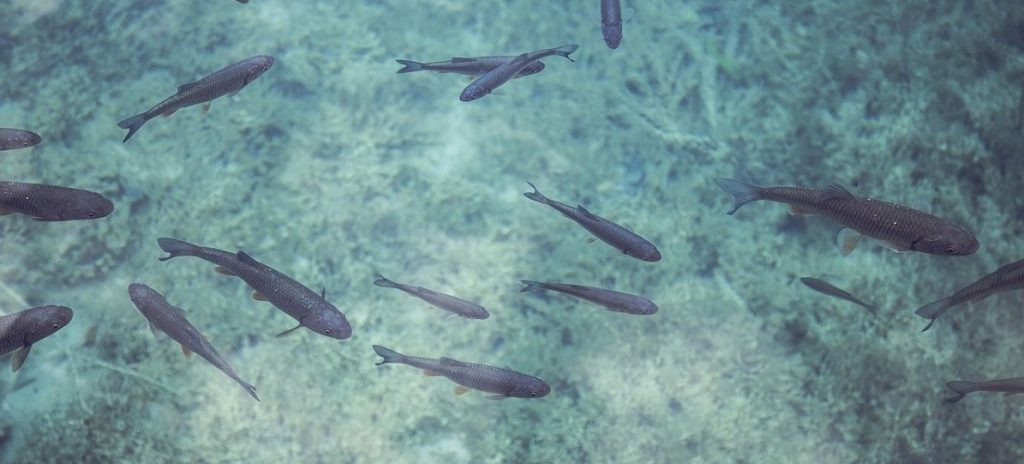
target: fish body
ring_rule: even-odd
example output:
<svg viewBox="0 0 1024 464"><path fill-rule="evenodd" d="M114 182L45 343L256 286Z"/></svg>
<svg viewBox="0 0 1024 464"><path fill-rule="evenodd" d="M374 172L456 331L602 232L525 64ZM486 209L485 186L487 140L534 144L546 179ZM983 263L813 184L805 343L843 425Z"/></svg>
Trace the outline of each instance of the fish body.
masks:
<svg viewBox="0 0 1024 464"><path fill-rule="evenodd" d="M1002 266L993 272L948 296L923 306L915 311L917 315L930 320L928 324L922 331L927 331L937 318L949 309L953 307L969 301L979 301L996 293L1017 290L1024 288L1024 259Z"/></svg>
<svg viewBox="0 0 1024 464"><path fill-rule="evenodd" d="M626 228L593 214L581 205L578 205L574 208L566 204L547 198L532 183L527 182L535 191L523 194L529 199L549 206L580 225L596 237L621 251L625 254L634 258L650 262L658 262L662 256L654 244Z"/></svg>
<svg viewBox="0 0 1024 464"><path fill-rule="evenodd" d="M500 368L474 363L464 362L445 357L435 359L404 355L382 346L373 345L374 351L384 359L376 364L399 363L419 368L430 374L441 375L466 388L492 393L496 399L511 397L526 398L537 398L545 396L550 392L550 387L540 378L505 368Z"/></svg>
<svg viewBox="0 0 1024 464"><path fill-rule="evenodd" d="M955 392L956 396L946 399L946 403L955 403L959 401L966 395L970 393L979 391L1000 392L1010 394L1024 393L1024 378L1010 378L1008 379L1003 379L983 381L952 381L947 383L946 386Z"/></svg>
<svg viewBox="0 0 1024 464"><path fill-rule="evenodd" d="M335 339L348 339L351 335L352 329L344 315L324 297L286 275L256 260L244 252L231 253L218 249L198 246L174 238L159 238L158 245L170 255L159 259L163 261L179 256L193 256L218 265L222 271L240 278L256 291L256 299L264 299L298 321L299 325L280 334L285 335L301 327Z"/></svg>
<svg viewBox="0 0 1024 464"><path fill-rule="evenodd" d="M646 298L612 290L573 284L540 282L528 280L521 280L525 287L521 289L522 292L531 291L552 290L594 303L616 312L638 315L651 315L658 311L657 305Z"/></svg>
<svg viewBox="0 0 1024 464"><path fill-rule="evenodd" d="M109 215L114 209L114 203L99 193L73 188L42 184L11 182L0 182L0 214L17 213L27 215L38 221L60 221L98 219Z"/></svg>
<svg viewBox="0 0 1024 464"><path fill-rule="evenodd" d="M15 352L11 359L12 371L18 371L26 359L33 344L53 334L68 324L73 316L73 312L69 307L48 305L30 308L16 313L0 316L0 355Z"/></svg>
<svg viewBox="0 0 1024 464"><path fill-rule="evenodd" d="M482 75L468 85L460 95L460 101L469 102L487 95L495 89L519 74L534 62L548 56L557 55L573 61L570 56L579 46L575 44L570 44L555 48L539 50L522 54L517 56L507 63L501 65Z"/></svg>
<svg viewBox="0 0 1024 464"><path fill-rule="evenodd" d="M622 12L620 0L601 0L601 20L603 37L606 44L609 48L614 49L618 48L622 39Z"/></svg>
<svg viewBox="0 0 1024 464"><path fill-rule="evenodd" d="M4 128L0 128L0 151L25 148L34 146L40 143L42 139L39 135L27 130Z"/></svg>
<svg viewBox="0 0 1024 464"><path fill-rule="evenodd" d="M395 60L404 66L397 73L406 73L420 71L432 71L440 73L454 73L472 76L479 76L491 71L500 66L508 63L513 60L516 56L486 56L470 58L455 57L447 61L424 63L401 59ZM519 78L541 72L545 66L542 61L533 61L512 78Z"/></svg>
<svg viewBox="0 0 1024 464"><path fill-rule="evenodd" d="M732 214L745 204L759 200L765 200L789 204L794 214L815 214L827 217L859 233L882 241L898 251L916 251L930 254L956 256L970 255L977 251L979 245L974 235L962 226L927 213L894 203L863 197L856 197L841 186L831 185L823 189L815 189L796 187L764 187L729 179L718 178L715 182L734 197L734 207L727 213ZM846 246L846 253L855 246L856 240Z"/></svg>
<svg viewBox="0 0 1024 464"><path fill-rule="evenodd" d="M408 285L392 281L378 274L374 284L382 287L395 288L420 299L436 307L455 314L462 317L474 319L487 319L489 315L485 308L478 304L453 296L441 293L422 287Z"/></svg>
<svg viewBox="0 0 1024 464"><path fill-rule="evenodd" d="M800 280L806 286L820 293L849 301L861 306L873 314L877 314L877 307L873 305L864 302L848 292L822 280L810 277L801 277Z"/></svg>
<svg viewBox="0 0 1024 464"><path fill-rule="evenodd" d="M142 113L120 121L117 126L129 130L123 141L127 142L140 127L151 119L159 115L169 116L179 109L195 105L207 103L222 96L236 93L273 66L274 58L267 55L259 55L232 64L197 81L181 85L176 93Z"/></svg>
<svg viewBox="0 0 1024 464"><path fill-rule="evenodd" d="M147 320L155 335L159 330L180 344L185 353L196 353L243 387L250 396L259 401L254 386L240 378L234 370L220 355L204 336L188 321L185 311L170 304L161 293L143 284L133 283L129 285L129 298Z"/></svg>

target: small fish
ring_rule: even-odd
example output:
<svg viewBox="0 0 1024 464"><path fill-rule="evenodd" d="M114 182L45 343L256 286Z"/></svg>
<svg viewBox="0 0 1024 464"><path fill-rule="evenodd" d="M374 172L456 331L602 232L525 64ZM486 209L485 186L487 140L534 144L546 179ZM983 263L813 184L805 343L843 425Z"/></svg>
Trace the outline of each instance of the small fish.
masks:
<svg viewBox="0 0 1024 464"><path fill-rule="evenodd" d="M41 184L10 182L0 182L0 215L15 213L27 215L38 221L60 221L98 219L109 215L114 209L113 203L101 194L89 191L73 188Z"/></svg>
<svg viewBox="0 0 1024 464"><path fill-rule="evenodd" d="M622 37L622 12L619 0L601 0L601 20L603 37L606 44L610 49L615 49L619 47Z"/></svg>
<svg viewBox="0 0 1024 464"><path fill-rule="evenodd" d="M188 321L185 311L168 303L164 296L148 286L138 283L131 283L129 287L129 295L131 300L148 321L152 332L157 336L161 331L181 345L183 353L187 356L194 352L224 373L244 388L248 394L260 402L254 386L240 378L234 370L220 355L204 336Z"/></svg>
<svg viewBox="0 0 1024 464"><path fill-rule="evenodd" d="M568 218L576 222L604 242L618 249L628 256L645 261L652 262L658 262L662 257L658 249L649 241L626 228L591 213L581 205L573 208L566 204L547 198L532 183L527 182L535 191L523 194L529 199L549 206Z"/></svg>
<svg viewBox="0 0 1024 464"><path fill-rule="evenodd" d="M18 129L0 128L0 151L25 148L34 146L42 142L42 137L30 131Z"/></svg>
<svg viewBox="0 0 1024 464"><path fill-rule="evenodd" d="M352 328L343 313L325 299L323 292L318 294L295 280L256 260L244 252L231 253L218 249L198 246L174 238L160 238L157 243L169 256L159 258L162 262L178 256L193 256L218 265L218 271L225 274L239 277L255 290L253 299L269 302L299 322L298 326L277 334L281 336L289 334L302 327L325 336L337 339L346 339L351 336Z"/></svg>
<svg viewBox="0 0 1024 464"><path fill-rule="evenodd" d="M390 288L395 288L418 298L436 307L466 318L477 319L487 319L489 315L485 308L475 303L456 297L431 290L426 288L398 283L388 279L377 273L377 278L374 282L375 285Z"/></svg>
<svg viewBox="0 0 1024 464"><path fill-rule="evenodd" d="M432 71L440 73L454 73L472 76L479 76L513 60L516 56L485 56L472 58L455 57L447 61L424 63L402 59L395 60L404 66L397 73L406 73L420 71ZM533 61L512 78L519 78L541 72L545 66L542 61Z"/></svg>
<svg viewBox="0 0 1024 464"><path fill-rule="evenodd" d="M441 375L460 385L456 390L456 394L462 394L471 389L492 393L491 399L502 399L510 397L527 398L537 398L546 396L550 392L550 388L542 379L505 368L500 368L479 364L459 361L445 357L435 359L403 355L383 346L373 345L374 351L384 359L376 364L399 363L423 369L427 375Z"/></svg>
<svg viewBox="0 0 1024 464"><path fill-rule="evenodd" d="M250 1L248 0L235 0L240 3L246 4Z"/></svg>
<svg viewBox="0 0 1024 464"><path fill-rule="evenodd" d="M73 312L69 307L48 305L31 308L15 313L0 317L0 356L15 351L11 359L11 370L15 372L22 367L34 343L39 341L53 334L68 324L73 316Z"/></svg>
<svg viewBox="0 0 1024 464"><path fill-rule="evenodd" d="M976 302L986 298L996 293L1017 290L1024 288L1024 259L1001 266L995 271L981 278L951 295L923 306L915 311L916 315L930 320L922 331L928 330L937 318L946 311L954 306L970 301Z"/></svg>
<svg viewBox="0 0 1024 464"><path fill-rule="evenodd" d="M810 277L801 277L800 281L808 287L820 293L849 301L861 306L868 310L872 315L877 315L877 307L862 301L851 294L822 280Z"/></svg>
<svg viewBox="0 0 1024 464"><path fill-rule="evenodd" d="M957 395L944 400L948 403L955 403L959 401L967 394L978 391L999 392L1010 394L1024 393L1024 378L1011 378L1007 379L1003 379L984 381L951 381L945 385Z"/></svg>
<svg viewBox="0 0 1024 464"><path fill-rule="evenodd" d="M204 113L209 107L209 102L224 95L233 95L271 68L275 61L273 57L265 55L258 55L230 65L207 76L197 81L181 85L175 94L142 113L120 121L118 126L129 131L122 142L127 142L139 128L151 119L158 115L169 116L179 109L204 103Z"/></svg>
<svg viewBox="0 0 1024 464"><path fill-rule="evenodd" d="M975 236L962 226L927 213L889 202L863 197L856 197L842 187L834 184L820 190L800 187L764 187L729 179L717 178L715 182L734 197L734 206L727 213L731 215L743 206L756 200L766 200L789 204L793 214L815 214L825 216L856 232L843 241L842 250L844 255L853 250L864 234L877 239L898 251L916 251L929 254L956 256L971 255L980 247Z"/></svg>
<svg viewBox="0 0 1024 464"><path fill-rule="evenodd" d="M539 50L522 54L484 74L469 84L460 95L460 100L464 102L472 101L487 95L495 89L518 75L533 62L548 56L556 55L564 57L572 62L570 55L578 48L578 44L570 44L555 48Z"/></svg>
<svg viewBox="0 0 1024 464"><path fill-rule="evenodd" d="M646 298L634 295L606 289L572 284L539 282L528 280L520 280L526 286L520 290L521 292L549 290L556 291L600 305L612 311L637 315L651 315L658 311L657 305Z"/></svg>

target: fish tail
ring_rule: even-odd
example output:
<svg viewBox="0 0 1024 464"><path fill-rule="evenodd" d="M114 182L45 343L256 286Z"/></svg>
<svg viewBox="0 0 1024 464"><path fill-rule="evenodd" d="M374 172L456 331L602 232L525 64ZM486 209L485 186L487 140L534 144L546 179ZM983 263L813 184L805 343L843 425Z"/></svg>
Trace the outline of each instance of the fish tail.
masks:
<svg viewBox="0 0 1024 464"><path fill-rule="evenodd" d="M236 379L241 386L249 393L249 395L259 402L260 398L257 396L255 387L252 385L239 379Z"/></svg>
<svg viewBox="0 0 1024 464"><path fill-rule="evenodd" d="M545 290L544 284L542 282L527 280L520 280L525 286L520 290L521 292L534 291L541 291Z"/></svg>
<svg viewBox="0 0 1024 464"><path fill-rule="evenodd" d="M420 71L424 69L424 64L419 62L408 60L400 59L396 59L396 62L403 65L404 67L398 70L397 73L406 73L411 72Z"/></svg>
<svg viewBox="0 0 1024 464"><path fill-rule="evenodd" d="M937 318L949 308L950 298L947 297L925 305L915 311L915 314L923 318L930 319L930 323L921 331L923 332L928 330Z"/></svg>
<svg viewBox="0 0 1024 464"><path fill-rule="evenodd" d="M375 274L377 278L373 283L378 286L390 288L398 288L398 284L395 282L390 280L379 274Z"/></svg>
<svg viewBox="0 0 1024 464"><path fill-rule="evenodd" d="M118 127L129 130L123 141L123 143L127 142L141 126L145 124L149 119L145 113L141 113L118 122Z"/></svg>
<svg viewBox="0 0 1024 464"><path fill-rule="evenodd" d="M751 202L756 201L761 199L761 187L756 185L731 179L721 178L715 178L714 182L729 193L733 195L734 203L732 208L727 214L732 215L741 207Z"/></svg>
<svg viewBox="0 0 1024 464"><path fill-rule="evenodd" d="M553 50L555 55L561 56L567 59L572 62L574 62L569 55L578 49L578 44L568 44L556 48Z"/></svg>
<svg viewBox="0 0 1024 464"><path fill-rule="evenodd" d="M178 256L184 256L193 255L197 246L189 243L182 240L170 238L159 238L158 243L161 249L170 254L167 256L159 258L160 261L165 261Z"/></svg>
<svg viewBox="0 0 1024 464"><path fill-rule="evenodd" d="M534 201L544 204L548 204L548 198L542 194L536 186L530 181L526 181L529 186L535 190L532 192L528 192L524 193L524 196Z"/></svg>
<svg viewBox="0 0 1024 464"><path fill-rule="evenodd" d="M951 381L946 384L947 387L955 392L956 396L945 399L945 402L950 403L955 403L959 401L967 394L975 391L976 382L964 381Z"/></svg>
<svg viewBox="0 0 1024 464"><path fill-rule="evenodd" d="M373 345L373 348L376 353L384 359L376 363L378 365L389 363L400 363L404 362L404 355L397 352L388 348L378 345Z"/></svg>

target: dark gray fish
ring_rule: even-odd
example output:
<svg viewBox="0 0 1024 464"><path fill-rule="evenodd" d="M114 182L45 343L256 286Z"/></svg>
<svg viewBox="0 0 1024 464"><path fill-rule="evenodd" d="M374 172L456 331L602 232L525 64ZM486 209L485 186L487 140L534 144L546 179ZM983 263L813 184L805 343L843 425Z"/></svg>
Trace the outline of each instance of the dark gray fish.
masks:
<svg viewBox="0 0 1024 464"><path fill-rule="evenodd" d="M603 37L606 44L609 48L614 49L619 47L622 37L622 12L619 0L601 0L601 20Z"/></svg>
<svg viewBox="0 0 1024 464"><path fill-rule="evenodd" d="M734 206L727 214L733 214L742 206L757 200L766 200L788 204L794 214L815 214L827 217L858 233L851 236L843 243L843 254L850 253L864 234L879 240L900 251L915 251L931 254L957 256L970 255L977 251L979 245L974 235L962 226L930 214L894 203L863 197L856 197L842 187L834 184L820 190L800 187L763 187L730 179L717 178L715 182L734 197Z"/></svg>
<svg viewBox="0 0 1024 464"><path fill-rule="evenodd" d="M34 343L39 341L58 331L69 323L73 316L73 312L69 307L48 305L31 308L15 313L0 317L0 356L15 351L11 359L12 371L18 371L24 363Z"/></svg>
<svg viewBox="0 0 1024 464"><path fill-rule="evenodd" d="M978 391L999 392L1010 394L1024 393L1024 378L1010 378L1008 379L1003 379L984 381L952 381L947 383L946 386L955 392L956 396L948 398L944 402L951 403L955 403L959 401L967 394Z"/></svg>
<svg viewBox="0 0 1024 464"><path fill-rule="evenodd" d="M374 282L374 284L382 287L395 288L418 298L436 307L463 317L475 319L487 319L489 315L485 308L475 303L453 296L437 292L426 288L398 283L388 279L377 273L377 278Z"/></svg>
<svg viewBox="0 0 1024 464"><path fill-rule="evenodd" d="M59 221L97 219L109 215L114 209L113 203L101 194L85 190L73 188L41 184L10 182L0 182L0 215L15 213L27 215L38 221Z"/></svg>
<svg viewBox="0 0 1024 464"><path fill-rule="evenodd" d="M479 364L460 361L445 357L435 359L403 355L383 346L373 345L374 351L384 359L376 364L401 363L422 369L429 375L441 375L464 387L455 389L457 394L465 393L468 388L492 393L492 399L502 399L510 397L527 398L537 398L545 396L550 392L550 388L542 379L505 368L500 368Z"/></svg>
<svg viewBox="0 0 1024 464"><path fill-rule="evenodd" d="M174 238L159 238L158 245L170 255L159 259L165 261L178 256L193 256L218 265L220 272L241 278L254 290L253 298L262 301L268 301L275 306L298 321L299 325L277 335L283 336L303 327L320 334L337 339L348 339L352 331L350 324L341 312L324 298L323 292L318 294L295 280L256 260L244 252L231 253L218 249L198 246Z"/></svg>
<svg viewBox="0 0 1024 464"><path fill-rule="evenodd" d="M570 61L574 61L568 56L578 48L578 44L570 44L555 48L539 50L522 54L484 74L469 84L460 95L460 101L468 102L485 96L501 85L518 75L533 62L548 56L556 55L564 57Z"/></svg>
<svg viewBox="0 0 1024 464"><path fill-rule="evenodd" d="M470 58L455 57L447 61L424 63L402 59L395 60L405 66L396 72L405 73L420 71L432 71L440 73L454 73L472 76L479 76L513 60L516 56L486 56ZM519 78L541 72L545 66L542 61L533 61L512 78Z"/></svg>
<svg viewBox="0 0 1024 464"><path fill-rule="evenodd" d="M0 128L0 151L17 149L31 147L40 143L42 139L39 135L27 130L4 128Z"/></svg>
<svg viewBox="0 0 1024 464"><path fill-rule="evenodd" d="M232 95L239 91L272 67L275 58L265 55L258 55L230 65L207 76L197 81L181 85L175 94L142 113L120 121L117 126L129 130L123 141L127 142L142 125L158 115L169 116L179 109L200 104L207 104L205 108L208 109L208 103L215 99L225 95Z"/></svg>
<svg viewBox="0 0 1024 464"><path fill-rule="evenodd" d="M866 303L846 291L832 285L822 280L810 277L801 277L800 281L808 287L820 293L849 301L861 306L874 315L877 315L877 306Z"/></svg>
<svg viewBox="0 0 1024 464"><path fill-rule="evenodd" d="M235 0L240 3L247 4L249 0Z"/></svg>
<svg viewBox="0 0 1024 464"><path fill-rule="evenodd" d="M549 206L580 225L590 232L596 237L627 255L644 261L653 262L659 261L662 257L659 251L654 244L626 228L591 213L580 204L573 208L568 205L548 198L541 193L533 183L527 182L535 191L523 194L529 199Z"/></svg>
<svg viewBox="0 0 1024 464"><path fill-rule="evenodd" d="M168 303L164 296L148 286L138 283L131 283L129 287L129 295L131 300L148 321L151 329L156 336L161 331L180 344L186 356L193 352L199 355L243 387L250 396L259 401L254 386L240 378L234 370L220 355L204 336L188 321L185 311Z"/></svg>
<svg viewBox="0 0 1024 464"><path fill-rule="evenodd" d="M651 315L658 311L657 305L646 298L634 295L606 289L572 284L542 282L527 280L520 280L526 286L520 290L521 292L549 290L556 291L600 305L612 311L637 315Z"/></svg>
<svg viewBox="0 0 1024 464"><path fill-rule="evenodd" d="M1024 288L1024 259L1001 266L993 272L948 296L923 306L915 311L918 316L931 320L921 332L928 330L938 317L952 307L970 301L976 302L986 298L996 293L1017 290Z"/></svg>

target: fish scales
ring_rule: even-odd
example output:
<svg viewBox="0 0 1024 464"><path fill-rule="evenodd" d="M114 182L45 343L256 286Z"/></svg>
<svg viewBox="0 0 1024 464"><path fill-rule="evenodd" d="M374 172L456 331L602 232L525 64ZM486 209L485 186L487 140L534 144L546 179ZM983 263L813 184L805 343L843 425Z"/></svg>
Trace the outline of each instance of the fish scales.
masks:
<svg viewBox="0 0 1024 464"><path fill-rule="evenodd" d="M12 370L16 371L20 369L34 343L53 334L68 324L73 317L73 311L69 308L63 306L47 305L27 309L19 312L0 317L0 355L18 351L11 359Z"/></svg>
<svg viewBox="0 0 1024 464"><path fill-rule="evenodd" d="M97 219L109 215L114 209L114 205L109 199L98 193L74 188L42 184L11 182L0 182L0 210L28 215L39 221L55 221Z"/></svg>
<svg viewBox="0 0 1024 464"><path fill-rule="evenodd" d="M409 285L396 282L377 274L377 278L374 282L375 285L388 288L396 288L410 295L420 299L436 307L441 309L463 317L475 319L487 319L489 315L485 308L480 305L470 301L422 287Z"/></svg>
<svg viewBox="0 0 1024 464"><path fill-rule="evenodd" d="M42 139L39 135L29 131L20 129L0 128L0 151L18 149L31 147L40 143Z"/></svg>
<svg viewBox="0 0 1024 464"><path fill-rule="evenodd" d="M527 280L520 280L525 286L520 292L547 290L557 291L604 307L615 312L639 315L651 315L658 311L658 306L647 298L612 290L573 284L542 282Z"/></svg>
<svg viewBox="0 0 1024 464"><path fill-rule="evenodd" d="M550 387L539 378L509 369L462 361L444 357L437 359L404 355L382 346L374 345L374 349L384 360L377 364L394 363L406 364L428 372L442 375L456 383L468 388L492 393L500 397L517 397L530 398L546 396L550 391Z"/></svg>
<svg viewBox="0 0 1024 464"><path fill-rule="evenodd" d="M477 76L487 73L500 66L508 63L517 57L514 56L486 56L470 58L456 58L446 61L423 63L401 59L395 61L404 65L397 73L406 73L420 71L432 71L440 73L454 73L472 76ZM542 61L533 61L512 78L518 78L541 72L545 66Z"/></svg>
<svg viewBox="0 0 1024 464"><path fill-rule="evenodd" d="M995 271L958 290L951 295L923 306L914 312L918 315L931 320L922 331L928 330L934 321L942 314L953 307L971 301L979 301L997 293L1015 290L1024 289L1024 260L1019 260L1002 266Z"/></svg>
<svg viewBox="0 0 1024 464"><path fill-rule="evenodd" d="M521 54L509 62L498 67L482 75L468 85L460 95L460 100L464 102L472 101L488 94L520 73L534 61L553 55L561 56L571 61L570 55L579 47L575 44L568 44L555 48L538 50Z"/></svg>
<svg viewBox="0 0 1024 464"><path fill-rule="evenodd" d="M603 39L608 47L612 49L618 48L622 39L622 13L620 0L601 0L601 19Z"/></svg>

